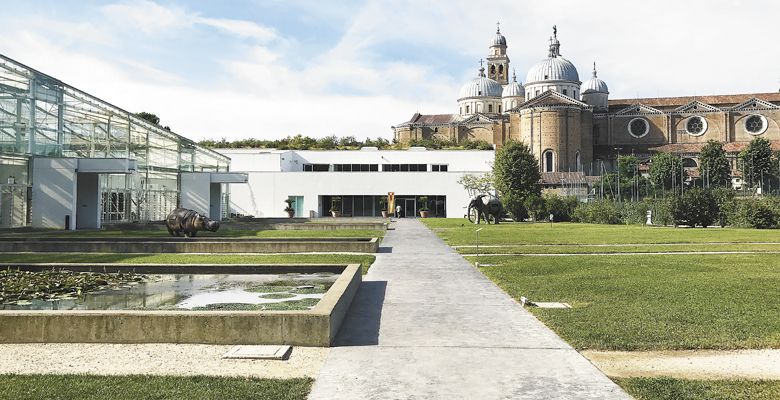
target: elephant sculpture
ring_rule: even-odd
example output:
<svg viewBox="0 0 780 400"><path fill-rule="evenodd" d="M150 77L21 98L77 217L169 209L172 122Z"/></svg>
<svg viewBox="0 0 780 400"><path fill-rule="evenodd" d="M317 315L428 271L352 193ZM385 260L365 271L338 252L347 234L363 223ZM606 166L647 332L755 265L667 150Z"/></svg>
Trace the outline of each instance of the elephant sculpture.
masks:
<svg viewBox="0 0 780 400"><path fill-rule="evenodd" d="M168 231L172 236L179 236L183 233L187 237L195 237L198 231L207 231L216 232L219 228L219 222L211 219L193 210L182 208L176 208L166 217L165 224Z"/></svg>
<svg viewBox="0 0 780 400"><path fill-rule="evenodd" d="M467 216L470 221L478 225L483 218L488 225L492 217L494 223L498 224L503 215L504 211L503 207L500 201L497 197L487 194L480 194L471 198L469 203Z"/></svg>

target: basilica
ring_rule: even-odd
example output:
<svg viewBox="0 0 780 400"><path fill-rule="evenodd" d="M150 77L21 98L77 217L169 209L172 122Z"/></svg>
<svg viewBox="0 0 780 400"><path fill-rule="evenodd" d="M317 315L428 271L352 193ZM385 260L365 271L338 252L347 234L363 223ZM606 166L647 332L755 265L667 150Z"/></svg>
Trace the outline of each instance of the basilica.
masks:
<svg viewBox="0 0 780 400"><path fill-rule="evenodd" d="M459 143L469 140L484 140L499 147L508 140L518 140L527 144L538 159L543 173L579 172L583 175L597 175L605 169L611 169L618 154L633 154L645 159L658 152L669 152L683 156L684 164L695 173L701 148L710 139L720 140L736 167L736 156L755 136L771 140L774 149L780 149L780 92L657 98L609 99L609 87L598 75L595 63L589 78L583 82L575 65L562 56L557 30L554 26L546 58L529 68L524 82L519 82L514 73L510 76L510 62L507 52L507 41L498 28L492 39L485 65L481 65L478 75L460 89L454 114L415 114L407 121L392 127L396 140L402 143L423 139L438 139Z"/></svg>

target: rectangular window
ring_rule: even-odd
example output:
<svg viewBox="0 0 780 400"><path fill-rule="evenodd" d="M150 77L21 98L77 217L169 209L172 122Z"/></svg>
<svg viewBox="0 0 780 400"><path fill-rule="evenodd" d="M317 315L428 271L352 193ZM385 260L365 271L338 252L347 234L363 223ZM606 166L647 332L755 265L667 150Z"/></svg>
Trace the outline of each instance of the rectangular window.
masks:
<svg viewBox="0 0 780 400"><path fill-rule="evenodd" d="M378 170L378 164L370 164L370 166L369 170L372 172L377 172Z"/></svg>
<svg viewBox="0 0 780 400"><path fill-rule="evenodd" d="M361 164L361 172L369 172L370 170L370 165L368 164Z"/></svg>
<svg viewBox="0 0 780 400"><path fill-rule="evenodd" d="M313 164L313 171L316 172L328 172L330 169L330 165L328 164Z"/></svg>
<svg viewBox="0 0 780 400"><path fill-rule="evenodd" d="M403 172L407 172L411 169L409 169L409 164L400 164L400 171Z"/></svg>
<svg viewBox="0 0 780 400"><path fill-rule="evenodd" d="M427 164L417 164L417 170L420 172L427 172Z"/></svg>
<svg viewBox="0 0 780 400"><path fill-rule="evenodd" d="M342 172L343 170L343 165L341 164L334 164L333 167L334 167L333 171L336 172Z"/></svg>
<svg viewBox="0 0 780 400"><path fill-rule="evenodd" d="M431 164L431 171L434 172L447 172L448 170L448 165L446 164Z"/></svg>
<svg viewBox="0 0 780 400"><path fill-rule="evenodd" d="M313 170L313 166L310 164L303 164L303 171L311 171Z"/></svg>
<svg viewBox="0 0 780 400"><path fill-rule="evenodd" d="M563 89L563 95L567 95L567 89Z"/></svg>

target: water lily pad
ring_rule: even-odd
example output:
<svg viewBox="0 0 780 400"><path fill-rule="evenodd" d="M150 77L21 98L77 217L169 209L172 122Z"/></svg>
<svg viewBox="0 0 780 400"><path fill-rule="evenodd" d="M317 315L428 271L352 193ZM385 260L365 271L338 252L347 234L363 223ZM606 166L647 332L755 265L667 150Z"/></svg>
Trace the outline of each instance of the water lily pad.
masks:
<svg viewBox="0 0 780 400"><path fill-rule="evenodd" d="M270 294L265 294L259 295L259 297L267 299L281 299L292 298L296 296L296 295L289 293L268 293Z"/></svg>

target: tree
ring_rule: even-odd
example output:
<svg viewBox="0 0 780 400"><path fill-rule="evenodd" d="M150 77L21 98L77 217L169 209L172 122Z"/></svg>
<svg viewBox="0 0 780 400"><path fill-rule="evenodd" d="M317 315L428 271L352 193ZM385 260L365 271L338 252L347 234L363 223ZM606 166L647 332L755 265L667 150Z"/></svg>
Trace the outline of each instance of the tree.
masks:
<svg viewBox="0 0 780 400"><path fill-rule="evenodd" d="M147 112L140 112L135 114L138 117L150 123L155 125L159 125L160 121L160 119L156 114Z"/></svg>
<svg viewBox="0 0 780 400"><path fill-rule="evenodd" d="M740 170L743 171L744 180L748 182L748 186L755 187L756 185L763 186L763 180L768 179L773 170L773 166L771 144L767 139L761 138L754 138L743 151L739 154Z"/></svg>
<svg viewBox="0 0 780 400"><path fill-rule="evenodd" d="M687 225L692 227L701 226L705 228L711 225L714 221L719 220L719 212L716 198L709 189L695 188L686 191L682 196L674 198L672 208L672 214L676 225Z"/></svg>
<svg viewBox="0 0 780 400"><path fill-rule="evenodd" d="M701 178L706 186L722 187L730 185L731 172L731 168L726 156L726 153L721 142L710 139L702 149L699 159L699 169Z"/></svg>
<svg viewBox="0 0 780 400"><path fill-rule="evenodd" d="M529 196L541 194L539 164L528 146L518 141L510 140L496 152L493 168L494 184L500 194L503 205L512 215L515 220L521 220L527 217L527 211L524 205L524 200Z"/></svg>
<svg viewBox="0 0 780 400"><path fill-rule="evenodd" d="M652 159L649 173L651 182L657 187L658 187L668 190L682 183L682 163L680 158L670 153L661 153L654 156Z"/></svg>
<svg viewBox="0 0 780 400"><path fill-rule="evenodd" d="M338 145L338 138L334 135L329 135L331 136L326 136L317 140L317 146L322 149L326 150L330 150L335 149Z"/></svg>
<svg viewBox="0 0 780 400"><path fill-rule="evenodd" d="M481 193L486 193L492 191L494 188L494 178L492 172L488 172L481 175L466 174L459 178L457 182L465 188L471 197Z"/></svg>

